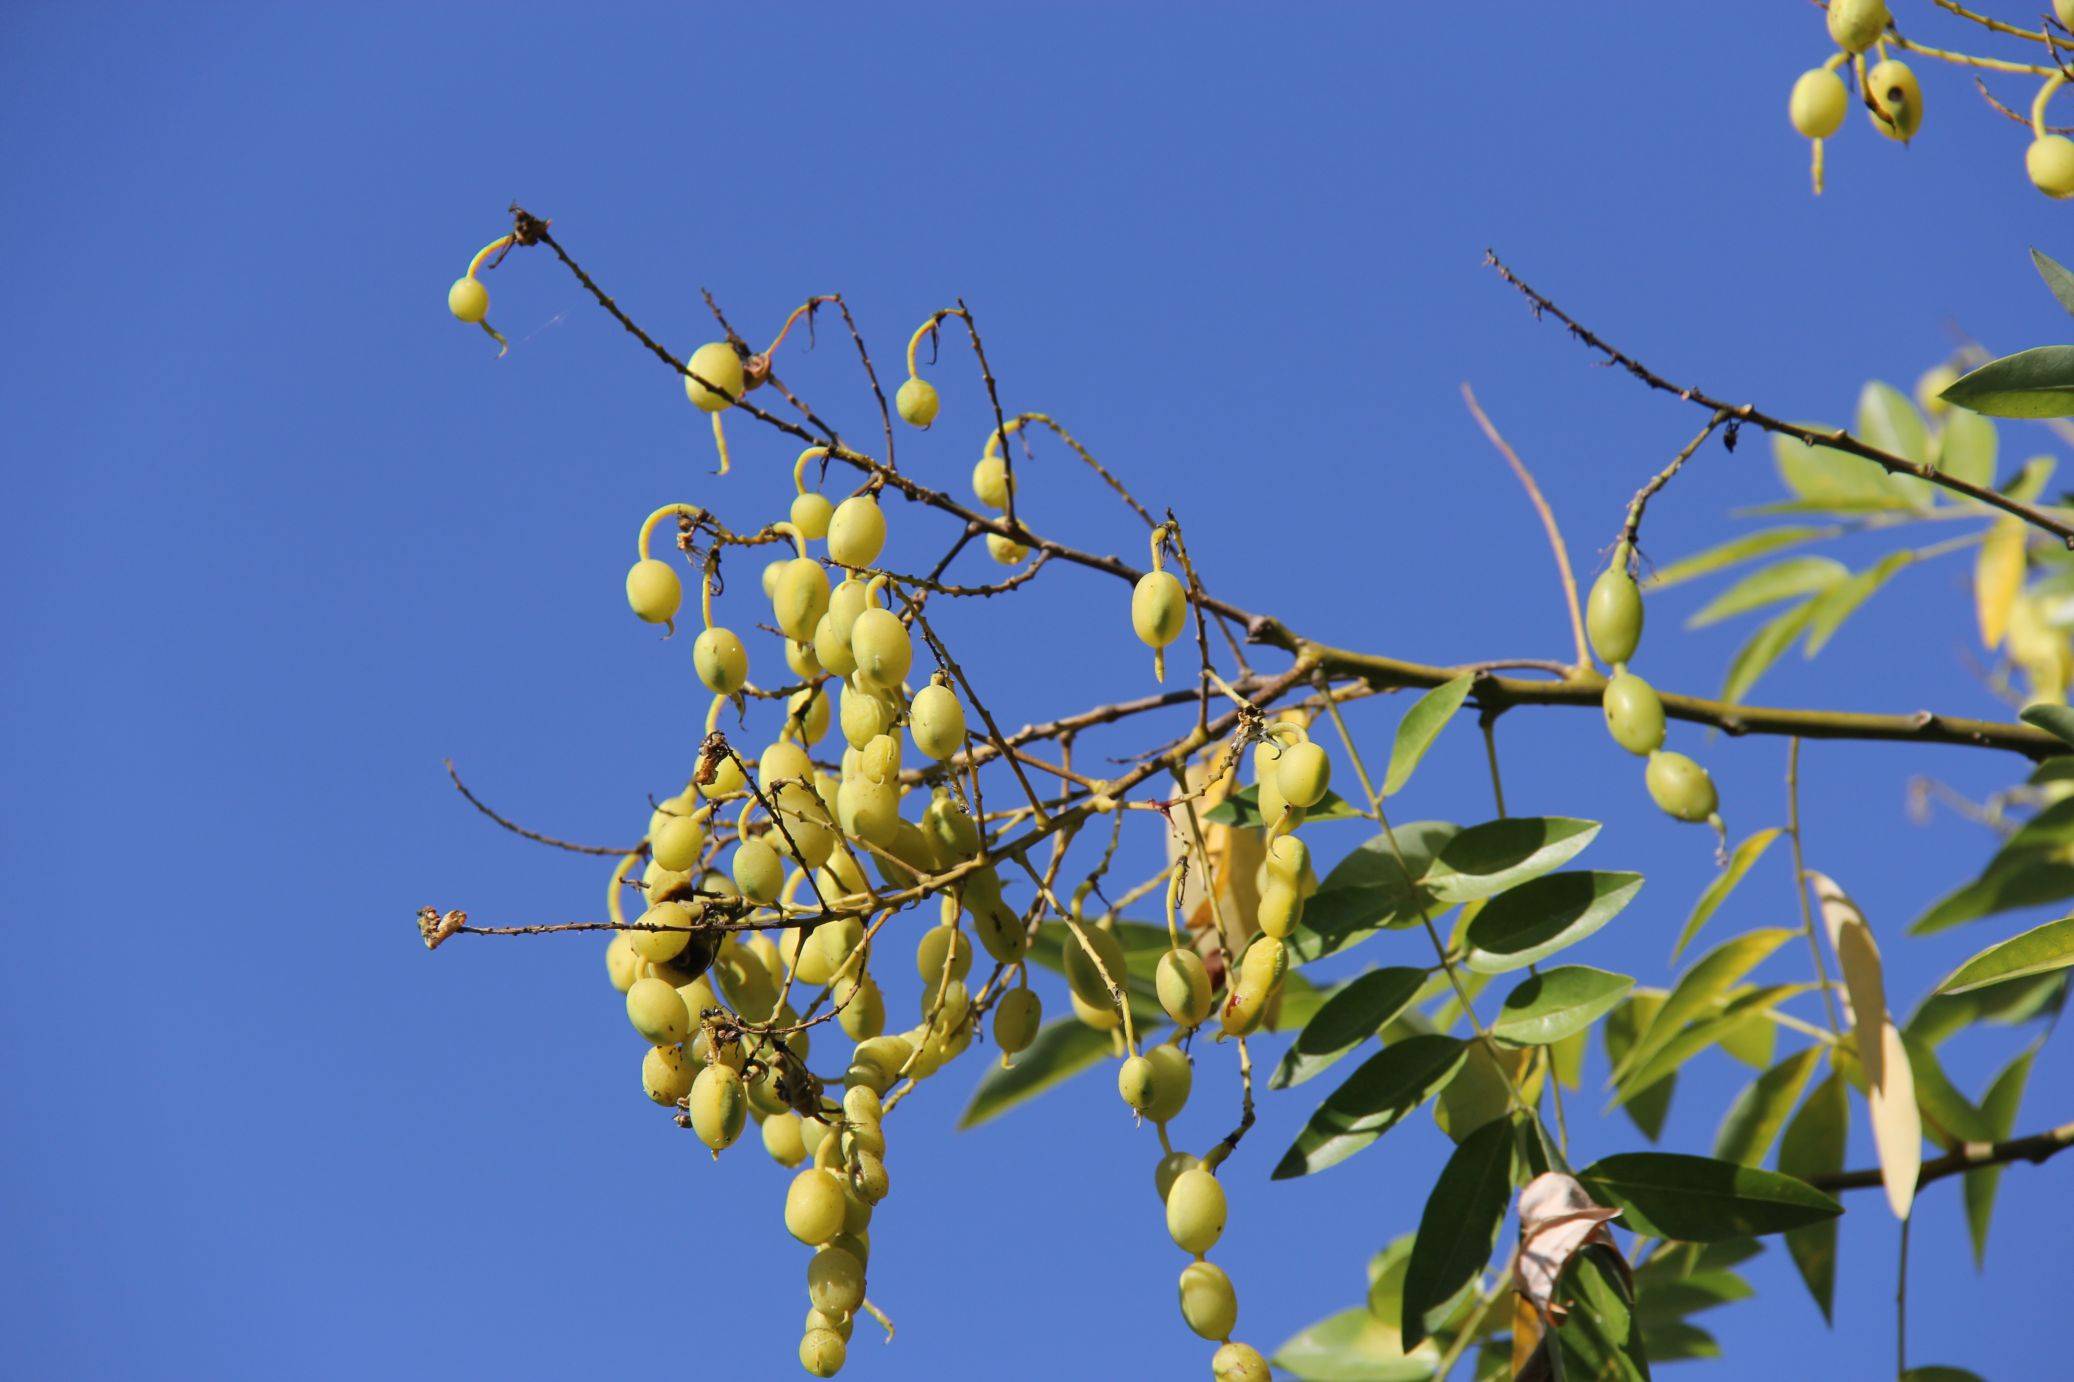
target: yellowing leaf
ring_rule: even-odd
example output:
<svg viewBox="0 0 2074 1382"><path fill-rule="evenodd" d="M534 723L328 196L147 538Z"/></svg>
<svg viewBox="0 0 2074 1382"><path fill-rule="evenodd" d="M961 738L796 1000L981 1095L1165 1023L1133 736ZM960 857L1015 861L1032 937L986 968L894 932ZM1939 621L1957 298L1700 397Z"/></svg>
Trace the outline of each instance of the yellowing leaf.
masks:
<svg viewBox="0 0 2074 1382"><path fill-rule="evenodd" d="M2024 553L2025 534L2022 520L2012 515L1998 520L1989 530L1977 557L1975 575L1975 594L1978 623L1984 647L1991 650L2000 646L2008 627L2011 608L2021 588L2025 566Z"/></svg>
<svg viewBox="0 0 2074 1382"><path fill-rule="evenodd" d="M1810 870L1809 877L1818 901L1831 945L1842 971L1853 1023L1860 1028L1876 1032L1886 1016L1883 971L1878 950L1863 914L1832 878ZM1878 1060L1878 1052L1869 1052L1862 1055L1869 1065Z"/></svg>
<svg viewBox="0 0 2074 1382"><path fill-rule="evenodd" d="M1881 1021L1876 1042L1881 1052L1877 1060L1863 1060L1863 1053L1875 1043L1870 1028L1859 1028L1860 1054L1871 1082L1868 1096L1884 1188L1890 1207L1898 1219L1908 1219L1921 1167L1922 1127L1910 1060L1899 1033L1892 1021Z"/></svg>

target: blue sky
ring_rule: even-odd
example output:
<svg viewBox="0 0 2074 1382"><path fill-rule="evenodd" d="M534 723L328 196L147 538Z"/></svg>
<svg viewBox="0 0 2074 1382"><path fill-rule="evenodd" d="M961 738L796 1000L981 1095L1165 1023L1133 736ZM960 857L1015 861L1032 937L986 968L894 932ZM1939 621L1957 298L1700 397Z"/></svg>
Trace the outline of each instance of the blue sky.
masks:
<svg viewBox="0 0 2074 1382"><path fill-rule="evenodd" d="M1174 505L1215 588L1325 638L1434 661L1562 653L1567 641L1534 519L1457 399L1467 379L1551 492L1580 565L1593 567L1629 493L1700 421L1589 361L1478 266L1484 247L1665 371L1791 415L1842 417L1867 376L1908 383L1963 331L2010 350L2065 331L2023 251L2065 245L2066 214L2022 183L2022 139L1951 72L1925 73L1929 126L1906 151L1851 123L1817 202L1783 108L1791 78L1825 52L1819 17L1802 6L1035 7L391 6L184 10L20 3L0 19L7 293L0 404L8 418L0 889L12 947L0 974L0 1318L22 1377L560 1377L692 1364L721 1376L792 1376L804 1256L780 1228L783 1175L751 1144L713 1167L639 1095L638 1056L592 938L419 947L411 914L427 901L513 921L592 916L603 870L495 832L446 786L442 756L525 822L576 838L629 839L684 771L702 711L681 652L627 618L619 587L638 517L670 499L711 503L746 528L777 514L793 449L738 423L727 481L677 387L536 251L490 276L509 359L447 317L441 295L517 197L680 352L708 337L701 285L758 337L808 292L844 291L886 369L916 322L961 294L980 316L1008 407L1052 411L1153 503ZM976 1058L924 1090L892 1130L895 1192L874 1226L873 1294L901 1324L890 1350L859 1336L846 1377L1200 1376L1207 1358L1173 1309L1174 1251L1148 1184L1155 1151L1100 1076L954 1137ZM1265 1178L1311 1101L1277 1096L1229 1172L1242 1335L1265 1347L1360 1296L1366 1255L1412 1226L1446 1142L1423 1120L1342 1167L1290 1185ZM1902 922L1985 858L1985 833L1908 823L1906 780L1928 771L1978 795L2011 781L2013 763L1957 752L1818 745L1806 753L1810 862L1852 887L1886 941L1896 993L1912 997L2007 923L1903 945ZM2024 1376L2059 1346L2064 1169L2011 1169L1985 1275L1969 1265L1955 1184L1927 1192L1916 1237L1911 1357ZM1670 937L1712 869L1704 839L1657 819L1589 713L1516 714L1500 730L1512 808L1609 820L1590 862L1648 873L1643 900L1577 957L1663 983ZM1145 689L1117 589L1059 570L1012 606L962 611L948 626L1002 719L1015 723ZM1762 697L1836 707L1997 714L1972 672L1963 566L1913 571L1810 665L1792 659ZM1776 1249L1752 1267L1766 1301L1712 1318L1733 1375L1889 1375L1892 1223L1862 1198L1845 1225L1837 1328L1825 1329ZM1727 532L1727 508L1777 497L1762 445L1707 451L1650 515L1660 559ZM1143 532L1047 448L1026 474L1028 521L1087 547L1136 554ZM1782 814L1783 744L1686 732L1740 834ZM984 398L957 350L939 367L945 422L903 442L903 465L957 488L984 431ZM1663 598L1647 653L1659 685L1710 691L1742 629L1670 636L1700 592ZM1459 727L1430 758L1402 811L1469 822L1490 813L1475 737ZM833 320L786 374L862 436L876 427ZM1669 1144L1702 1150L1739 1072L1714 1062L1681 1088ZM1177 1132L1205 1145L1230 1124L1236 1084L1218 1052ZM2072 1082L2064 1044L2041 1057L2023 1125L2061 1122ZM1976 1094L2015 1042L2005 1034L1951 1048L1953 1076ZM1790 921L1783 864L1717 928ZM1585 1123L1584 1156L1636 1144L1624 1123ZM894 552L930 550L922 516L895 510ZM1398 705L1356 719L1380 750Z"/></svg>

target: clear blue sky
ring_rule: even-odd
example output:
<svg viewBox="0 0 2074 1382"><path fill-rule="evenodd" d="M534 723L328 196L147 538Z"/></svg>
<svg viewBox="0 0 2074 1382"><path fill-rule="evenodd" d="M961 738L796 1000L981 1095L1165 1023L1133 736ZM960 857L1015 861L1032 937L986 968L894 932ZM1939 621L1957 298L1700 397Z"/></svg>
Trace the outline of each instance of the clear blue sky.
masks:
<svg viewBox="0 0 2074 1382"><path fill-rule="evenodd" d="M491 276L509 359L446 317L443 292L518 197L680 350L707 338L701 284L758 337L808 292L846 292L884 363L926 312L964 294L982 318L1008 406L1053 411L1154 501L1174 504L1221 591L1328 637L1435 661L1562 652L1566 641L1534 520L1455 395L1467 378L1554 495L1578 561L1591 567L1630 492L1699 422L1588 360L1478 267L1486 244L1610 335L1673 372L1792 414L1841 416L1868 374L1907 383L1948 346L1950 322L2007 349L2065 334L2023 251L2067 245L2068 215L2023 185L2020 138L1950 72L1927 73L1929 129L1905 152L1853 125L1815 202L1784 93L1825 44L1807 6L869 7L296 6L266 11L22 4L0 19L5 264L5 808L0 887L10 946L0 981L0 1315L12 1374L75 1377L793 1375L804 1255L781 1231L782 1174L751 1144L714 1167L639 1095L638 1055L592 938L420 947L411 914L427 901L514 921L595 915L603 870L495 832L446 786L446 754L495 802L543 830L610 841L638 835L648 795L679 784L702 710L682 658L627 617L619 588L638 516L669 499L712 503L744 527L775 515L792 449L738 425L735 477L711 480L707 438L676 387L538 251ZM917 1097L892 1130L895 1192L876 1222L872 1291L902 1326L890 1351L859 1331L851 1377L1199 1377L1207 1366L1174 1310L1175 1253L1149 1186L1154 1150L1101 1077L953 1137L977 1059ZM1366 1254L1411 1226L1446 1143L1424 1119L1345 1166L1296 1184L1265 1179L1310 1100L1275 1096L1229 1174L1242 1335L1265 1347L1360 1296ZM1985 793L2016 766L1956 752L1818 746L1807 753L1810 860L1860 895L1910 1001L1991 930L1901 944L1902 922L1986 856L1984 832L1910 825L1902 788L1920 770ZM1917 1240L1913 1357L2031 1376L2061 1343L2068 1165L2011 1170L1985 1276L1969 1266L1955 1183L1926 1193ZM1641 902L1578 957L1662 983L1671 934L1712 868L1701 834L1658 821L1590 713L1514 715L1502 727L1513 808L1612 820L1589 860L1650 874ZM955 620L972 671L1012 723L1145 687L1117 589L1059 570L1032 597ZM1997 712L1962 662L1970 630L1961 565L1912 572L1814 664L1784 667L1763 697L1845 707ZM1845 1228L1837 1328L1826 1330L1776 1249L1753 1267L1766 1302L1714 1316L1730 1376L1890 1376L1892 1223L1861 1197ZM1724 533L1729 506L1776 497L1763 445L1708 453L1651 516L1660 558ZM1098 549L1135 551L1143 533L1048 449L1029 474L1029 521ZM1743 831L1781 815L1783 745L1686 733ZM984 432L982 395L951 351L942 426L903 445L903 464L955 488ZM1659 684L1711 690L1742 629L1670 636L1696 591L1664 598L1648 653ZM1436 750L1404 809L1467 822L1490 812L1473 734ZM871 425L835 324L786 372L853 428ZM1702 1150L1736 1071L1712 1062L1681 1088L1669 1142ZM1205 1145L1231 1121L1236 1083L1217 1054L1179 1134ZM2040 1060L2023 1123L2062 1121L2074 1086L2064 1042ZM1950 1047L1953 1075L1976 1094L2011 1040ZM1790 920L1782 865L1731 920ZM1586 1124L1584 1156L1636 1144L1625 1123ZM895 551L923 551L920 517L896 509ZM1396 705L1356 722L1380 745Z"/></svg>

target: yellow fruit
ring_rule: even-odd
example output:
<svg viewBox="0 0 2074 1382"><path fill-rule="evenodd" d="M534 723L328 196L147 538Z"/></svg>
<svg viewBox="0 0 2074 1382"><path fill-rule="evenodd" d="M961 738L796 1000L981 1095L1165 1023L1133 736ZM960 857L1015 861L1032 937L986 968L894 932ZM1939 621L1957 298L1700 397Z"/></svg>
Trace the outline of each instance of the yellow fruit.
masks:
<svg viewBox="0 0 2074 1382"><path fill-rule="evenodd" d="M799 557L787 563L780 574L772 600L775 622L788 638L803 642L812 641L817 623L827 609L830 592L826 573L820 563L811 558Z"/></svg>
<svg viewBox="0 0 2074 1382"><path fill-rule="evenodd" d="M811 1376L825 1379L837 1376L846 1361L846 1343L842 1335L828 1328L811 1328L803 1335L799 1348L799 1357L802 1368Z"/></svg>
<svg viewBox="0 0 2074 1382"><path fill-rule="evenodd" d="M1180 1172L1174 1180L1165 1200L1167 1228L1174 1242L1185 1251L1199 1256L1208 1252L1220 1238L1225 1225L1227 1209L1224 1191L1214 1175L1198 1166Z"/></svg>
<svg viewBox="0 0 2074 1382"><path fill-rule="evenodd" d="M1959 371L1948 364L1940 364L1926 371L1919 377L1914 390L1916 401L1924 413L1932 417L1942 417L1952 406L1944 400L1941 394L1959 378Z"/></svg>
<svg viewBox="0 0 2074 1382"><path fill-rule="evenodd" d="M947 863L961 862L978 854L982 843L980 836L970 817L947 792L939 790L923 813L921 827L930 840L941 852ZM966 886L968 901L976 888L983 888L996 899L1001 892L999 876L990 868L984 868L967 877Z"/></svg>
<svg viewBox="0 0 2074 1382"><path fill-rule="evenodd" d="M886 534L886 523L882 510L874 497L868 494L850 496L834 509L827 531L828 552L831 561L843 567L866 568L872 566L882 550Z"/></svg>
<svg viewBox="0 0 2074 1382"><path fill-rule="evenodd" d="M634 951L644 960L660 963L674 959L686 949L691 939L689 928L698 918L692 906L676 901L663 901L649 908L638 920L645 926L671 928L656 930L638 930L630 932Z"/></svg>
<svg viewBox="0 0 2074 1382"><path fill-rule="evenodd" d="M1249 1345L1238 1342L1227 1342L1218 1349L1212 1360L1214 1382L1271 1382L1271 1372L1266 1361L1258 1351Z"/></svg>
<svg viewBox="0 0 2074 1382"><path fill-rule="evenodd" d="M879 1153L866 1149L859 1149L854 1154L855 1167L851 1179L851 1184L859 1198L872 1206L880 1202L891 1192L889 1174Z"/></svg>
<svg viewBox="0 0 2074 1382"><path fill-rule="evenodd" d="M1629 548L1624 543L1616 548L1612 565L1596 579L1588 597L1586 617L1587 631L1593 648L1600 660L1610 665L1624 664L1634 655L1642 632L1644 612L1640 593L1627 570Z"/></svg>
<svg viewBox="0 0 2074 1382"><path fill-rule="evenodd" d="M743 364L733 346L724 342L714 342L700 346L688 360L685 387L688 398L703 411L713 413L723 411L743 395L745 380Z"/></svg>
<svg viewBox="0 0 2074 1382"><path fill-rule="evenodd" d="M796 730L802 743L815 744L824 736L829 728L830 714L828 699L819 686L796 691L787 699L787 726Z"/></svg>
<svg viewBox="0 0 2074 1382"><path fill-rule="evenodd" d="M797 494L790 507L788 518L804 537L810 540L817 540L827 536L834 507L825 495L814 491Z"/></svg>
<svg viewBox="0 0 2074 1382"><path fill-rule="evenodd" d="M761 1130L763 1143L767 1151L779 1165L789 1168L798 1166L807 1156L801 1133L802 1120L794 1113L785 1111L772 1113L764 1119ZM791 1204L788 1194L788 1212Z"/></svg>
<svg viewBox="0 0 2074 1382"><path fill-rule="evenodd" d="M1229 1035L1247 1035L1258 1027L1286 972L1287 954L1285 944L1275 937L1263 935L1255 938L1240 960L1238 976L1225 1003L1221 1018L1224 1031Z"/></svg>
<svg viewBox="0 0 2074 1382"><path fill-rule="evenodd" d="M1817 67L1804 73L1795 81L1789 100L1789 116L1796 131L1808 138L1829 138L1840 128L1848 110L1848 94L1843 82L1833 71Z"/></svg>
<svg viewBox="0 0 2074 1382"><path fill-rule="evenodd" d="M783 884L784 865L778 853L761 837L752 837L739 842L735 850L730 871L733 880L746 899L766 906L775 901Z"/></svg>
<svg viewBox="0 0 2074 1382"><path fill-rule="evenodd" d="M1906 142L1919 131L1923 118L1923 111L1920 87L1912 71L1902 62L1890 59L1875 65L1867 75L1866 83L1875 111L1868 114L1875 128L1886 137Z"/></svg>
<svg viewBox="0 0 2074 1382"><path fill-rule="evenodd" d="M925 1001L945 983L946 968L951 981L960 981L969 973L973 959L973 947L956 926L936 926L924 932L916 951L916 965L925 988Z"/></svg>
<svg viewBox="0 0 2074 1382"><path fill-rule="evenodd" d="M980 502L996 509L1005 509L1012 482L1005 460L1001 456L989 455L982 458L974 467L971 480L973 492Z"/></svg>
<svg viewBox="0 0 2074 1382"><path fill-rule="evenodd" d="M845 1197L841 1179L831 1172L810 1166L798 1174L788 1188L784 1212L785 1227L796 1239L812 1247L824 1243L841 1231L845 1215Z"/></svg>
<svg viewBox="0 0 2074 1382"><path fill-rule="evenodd" d="M1257 911L1258 926L1264 934L1280 939L1285 939L1292 934L1302 914L1303 900L1297 887L1279 879L1270 879L1268 887L1262 892Z"/></svg>
<svg viewBox="0 0 2074 1382"><path fill-rule="evenodd" d="M731 1145L740 1134L746 1117L746 1092L740 1074L728 1065L715 1063L704 1067L695 1078L688 1100L690 1117L696 1136L716 1153Z"/></svg>
<svg viewBox="0 0 2074 1382"><path fill-rule="evenodd" d="M1863 52L1877 40L1890 20L1885 0L1830 0L1827 12L1827 25L1830 36L1844 50L1854 53Z"/></svg>
<svg viewBox="0 0 2074 1382"><path fill-rule="evenodd" d="M765 790L783 823L782 831L775 827L766 838L771 847L810 868L818 868L828 860L834 849L835 834L829 827L825 808L815 789L793 779Z"/></svg>
<svg viewBox="0 0 2074 1382"><path fill-rule="evenodd" d="M1717 809L1718 797L1715 787L1705 769L1685 755L1673 752L1660 752L1650 755L1645 774L1646 785L1653 800L1663 811L1681 821L1696 822L1707 820Z"/></svg>
<svg viewBox="0 0 2074 1382"><path fill-rule="evenodd" d="M675 1104L689 1093L694 1079L694 1072L679 1049L673 1046L652 1046L643 1058L642 1079L644 1091L656 1103L667 1106Z"/></svg>
<svg viewBox="0 0 2074 1382"><path fill-rule="evenodd" d="M978 874L968 879L966 901L972 912L975 933L983 949L998 963L1013 964L1027 953L1030 942L1022 917L1000 897L997 881L989 895L983 888L975 892L971 886Z"/></svg>
<svg viewBox="0 0 2074 1382"><path fill-rule="evenodd" d="M1035 990L1016 988L1003 993L994 1006L993 1035L996 1044L1005 1055L1012 1055L1028 1048L1035 1037L1041 1021L1041 1001Z"/></svg>
<svg viewBox="0 0 2074 1382"><path fill-rule="evenodd" d="M1175 948L1167 951L1158 962L1155 977L1156 993L1162 1008L1176 1025L1185 1029L1197 1026L1209 1016L1213 1002L1211 985L1203 959L1191 949Z"/></svg>
<svg viewBox="0 0 2074 1382"><path fill-rule="evenodd" d="M786 564L786 559L780 558L766 563L760 574L761 588L767 599L775 594L777 582Z"/></svg>
<svg viewBox="0 0 2074 1382"><path fill-rule="evenodd" d="M940 400L935 388L920 377L909 377L897 390L895 403L896 409L902 419L914 427L927 429L938 415Z"/></svg>
<svg viewBox="0 0 2074 1382"><path fill-rule="evenodd" d="M838 820L847 835L883 847L890 847L901 823L899 812L900 793L896 783L873 779L860 774L842 781L838 793Z"/></svg>
<svg viewBox="0 0 2074 1382"><path fill-rule="evenodd" d="M1118 1081L1119 1094L1135 1113L1143 1114L1155 1102L1157 1075L1151 1062L1141 1055L1127 1058L1119 1068Z"/></svg>
<svg viewBox="0 0 2074 1382"><path fill-rule="evenodd" d="M848 1313L860 1307L864 1299L865 1279L862 1262L845 1248L827 1247L816 1253L808 1267L808 1293L814 1308L830 1314Z"/></svg>
<svg viewBox="0 0 2074 1382"><path fill-rule="evenodd" d="M1328 788L1330 779L1330 762L1324 750L1312 740L1304 741L1284 746L1275 764L1275 779L1280 796L1290 805L1301 808L1310 808L1322 800Z"/></svg>
<svg viewBox="0 0 2074 1382"><path fill-rule="evenodd" d="M1651 684L1621 667L1611 677L1602 696L1602 705L1610 736L1622 747L1632 753L1645 756L1660 748L1665 738L1665 715L1661 701Z"/></svg>
<svg viewBox="0 0 2074 1382"><path fill-rule="evenodd" d="M682 997L665 979L645 977L635 981L626 992L626 1008L629 1020L638 1032L653 1045L672 1045L683 1041L690 1031L691 1020Z"/></svg>
<svg viewBox="0 0 2074 1382"><path fill-rule="evenodd" d="M887 733L894 728L895 708L885 697L870 689L854 684L846 684L841 692L838 716L843 735L850 746L860 750L879 736Z"/></svg>
<svg viewBox="0 0 2074 1382"><path fill-rule="evenodd" d="M881 691L897 692L911 665L912 649L908 632L897 615L888 609L874 607L863 610L854 621L851 637L851 649L857 668L856 675L870 686Z"/></svg>
<svg viewBox="0 0 2074 1382"><path fill-rule="evenodd" d="M681 604L682 592L680 581L673 569L661 560L650 558L636 562L626 576L626 594L631 609L641 620L652 623L668 623L673 620Z"/></svg>
<svg viewBox="0 0 2074 1382"><path fill-rule="evenodd" d="M1164 648L1179 638L1185 627L1188 615L1186 594L1181 582L1169 572L1159 571L1141 575L1134 588L1131 611L1133 629L1141 641L1154 648Z"/></svg>
<svg viewBox="0 0 2074 1382"><path fill-rule="evenodd" d="M2046 135L2033 141L2026 152L2026 169L2031 181L2042 192L2056 200L2074 196L2074 141L2059 135Z"/></svg>
<svg viewBox="0 0 2074 1382"><path fill-rule="evenodd" d="M1179 1279L1180 1309L1189 1328L1203 1338L1215 1341L1227 1339L1235 1325L1238 1307L1235 1292L1230 1279L1222 1269L1205 1260L1196 1260L1185 1267Z"/></svg>
<svg viewBox="0 0 2074 1382"><path fill-rule="evenodd" d="M631 946L632 932L620 931L614 933L606 948L606 962L609 980L615 989L624 994L638 977L641 959Z"/></svg>
<svg viewBox="0 0 2074 1382"><path fill-rule="evenodd" d="M1285 882L1301 889L1310 868L1309 847L1299 838L1292 834L1276 837L1266 850L1264 864L1268 876Z"/></svg>
<svg viewBox="0 0 2074 1382"><path fill-rule="evenodd" d="M857 966L857 953L863 942L864 930L862 923L855 917L844 916L825 919L812 932L807 941L808 948L816 953L822 966L831 978L853 971Z"/></svg>
<svg viewBox="0 0 2074 1382"><path fill-rule="evenodd" d="M785 639L785 661L790 670L803 681L812 681L820 677L824 671L818 659L811 641L802 642ZM817 635L821 624L817 621L816 628Z"/></svg>
<svg viewBox="0 0 2074 1382"><path fill-rule="evenodd" d="M1200 1159L1184 1151L1171 1151L1162 1157L1155 1167L1155 1189L1163 1205L1166 1201L1175 1181L1183 1172L1200 1166Z"/></svg>
<svg viewBox="0 0 2074 1382"><path fill-rule="evenodd" d="M719 800L739 795L746 787L746 780L732 758L723 757L716 761L711 781L697 785L697 793L709 800ZM710 690L713 684L709 679L706 684Z"/></svg>
<svg viewBox="0 0 2074 1382"><path fill-rule="evenodd" d="M947 686L932 682L916 692L909 709L910 730L919 751L929 758L939 762L947 760L963 746L966 727L964 712L955 695Z"/></svg>
<svg viewBox="0 0 2074 1382"><path fill-rule="evenodd" d="M985 542L990 557L999 564L1006 566L1016 565L1028 556L1028 547L1012 538L996 533L987 533Z"/></svg>
<svg viewBox="0 0 2074 1382"><path fill-rule="evenodd" d="M719 695L731 695L745 683L747 672L747 654L740 640L731 630L716 626L702 631L694 642L693 651L694 669L700 680L708 689Z"/></svg>
<svg viewBox="0 0 2074 1382"><path fill-rule="evenodd" d="M455 318L466 324L479 324L486 319L489 299L486 287L475 277L464 277L456 280L450 288L448 302L450 311Z"/></svg>
<svg viewBox="0 0 2074 1382"><path fill-rule="evenodd" d="M913 1056L914 1046L905 1036L888 1034L858 1042L845 1076L845 1083L866 1085L883 1095Z"/></svg>
<svg viewBox="0 0 2074 1382"><path fill-rule="evenodd" d="M814 1329L825 1329L836 1333L846 1341L851 1337L855 1317L848 1315L831 1315L810 1307L806 1317L806 1329L810 1331Z"/></svg>
<svg viewBox="0 0 2074 1382"><path fill-rule="evenodd" d="M660 828L651 835L650 844L653 857L661 867L675 871L687 871L696 867L705 845L707 836L705 822L696 815L688 813L684 814L670 814L663 817Z"/></svg>
<svg viewBox="0 0 2074 1382"><path fill-rule="evenodd" d="M1061 936L1067 978L1072 993L1093 1009L1115 1012L1110 983L1122 986L1127 982L1125 955L1120 941L1112 931L1093 925L1081 924L1076 932L1070 929ZM1088 952L1090 945L1100 960L1100 968Z"/></svg>
<svg viewBox="0 0 2074 1382"><path fill-rule="evenodd" d="M1163 1124L1169 1122L1185 1108L1192 1089L1192 1066L1186 1054L1176 1045L1165 1043L1148 1048L1143 1058L1149 1062L1153 1072L1152 1097L1148 1105L1140 1110L1150 1121Z"/></svg>
<svg viewBox="0 0 2074 1382"><path fill-rule="evenodd" d="M860 977L847 976L836 981L832 999L839 1005L837 1020L844 1032L854 1040L862 1040L882 1034L885 1023L885 1008L883 996L877 984L868 975Z"/></svg>

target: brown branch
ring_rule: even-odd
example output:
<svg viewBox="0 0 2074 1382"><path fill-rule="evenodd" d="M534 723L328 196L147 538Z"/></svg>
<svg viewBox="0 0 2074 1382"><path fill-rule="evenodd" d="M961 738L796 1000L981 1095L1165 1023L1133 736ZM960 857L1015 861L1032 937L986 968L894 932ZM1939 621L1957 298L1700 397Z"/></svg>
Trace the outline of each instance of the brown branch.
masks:
<svg viewBox="0 0 2074 1382"><path fill-rule="evenodd" d="M566 841L530 830L503 816L481 800L461 781L451 759L442 760L455 787L471 805L501 827L531 841L579 854L618 857L635 852L639 847L630 848L591 846Z"/></svg>
<svg viewBox="0 0 2074 1382"><path fill-rule="evenodd" d="M1496 428L1480 405L1470 385L1464 381L1460 389L1467 407L1483 433L1506 461L1526 491L1530 501L1540 518L1557 565L1573 637L1575 666L1581 668L1591 665L1575 578L1561 533L1552 510L1531 473Z"/></svg>
<svg viewBox="0 0 2074 1382"><path fill-rule="evenodd" d="M1917 1182L1918 1188L1950 1176L1985 1167L2019 1161L2042 1163L2074 1144L2074 1121L2033 1135L1992 1143L1966 1143L1946 1155L1922 1163ZM1882 1172L1876 1167L1808 1177L1808 1184L1825 1191L1867 1188L1882 1185Z"/></svg>

